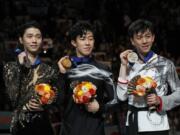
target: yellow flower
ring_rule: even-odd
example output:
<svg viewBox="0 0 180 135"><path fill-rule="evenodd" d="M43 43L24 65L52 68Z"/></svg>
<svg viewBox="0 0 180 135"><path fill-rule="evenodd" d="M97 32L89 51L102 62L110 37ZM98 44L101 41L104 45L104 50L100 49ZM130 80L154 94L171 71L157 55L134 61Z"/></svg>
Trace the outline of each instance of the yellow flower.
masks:
<svg viewBox="0 0 180 135"><path fill-rule="evenodd" d="M92 98L96 93L96 86L95 86L90 82L84 81L82 82L76 86L73 90L73 96L75 99L75 103L77 100L77 103L85 103L89 102L90 98Z"/></svg>
<svg viewBox="0 0 180 135"><path fill-rule="evenodd" d="M52 91L51 90L51 86L47 84L45 84L44 89L46 92Z"/></svg>
<svg viewBox="0 0 180 135"><path fill-rule="evenodd" d="M157 84L155 80L151 77L147 76L144 77L138 76L137 82L134 78L135 78L135 76L132 80L134 79L135 80L134 83L130 83L132 84L128 86L128 91L129 93L127 94L132 94L140 96L144 96L150 92L148 91L150 91L154 90L157 86ZM132 85L134 86L131 86Z"/></svg>
<svg viewBox="0 0 180 135"><path fill-rule="evenodd" d="M88 89L92 88L92 84L88 82L85 84L85 87L89 88Z"/></svg>
<svg viewBox="0 0 180 135"><path fill-rule="evenodd" d="M77 92L77 96L82 96L83 95L83 91L81 90Z"/></svg>
<svg viewBox="0 0 180 135"><path fill-rule="evenodd" d="M39 84L35 86L35 90L40 97L40 99L42 103L42 104L46 104L55 97L55 92L52 90L50 85L48 84L43 83Z"/></svg>

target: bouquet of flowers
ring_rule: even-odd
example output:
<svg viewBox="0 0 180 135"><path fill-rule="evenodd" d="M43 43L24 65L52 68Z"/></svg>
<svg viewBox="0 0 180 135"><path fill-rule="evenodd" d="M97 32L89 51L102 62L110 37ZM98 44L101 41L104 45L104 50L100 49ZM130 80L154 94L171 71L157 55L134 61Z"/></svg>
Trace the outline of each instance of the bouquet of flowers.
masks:
<svg viewBox="0 0 180 135"><path fill-rule="evenodd" d="M55 92L49 84L43 83L39 83L41 84L37 84L35 87L35 92L36 92L38 97L40 100L42 104L48 104L52 103L53 99L54 101L55 96Z"/></svg>
<svg viewBox="0 0 180 135"><path fill-rule="evenodd" d="M156 81L152 79L152 78L148 76L144 77L142 77L139 75L137 76L135 76L128 84L128 94L132 94L138 96L144 96L155 92L155 87L156 89L157 85Z"/></svg>
<svg viewBox="0 0 180 135"><path fill-rule="evenodd" d="M76 86L73 90L73 97L76 102L76 103L81 104L85 104L92 101L92 100L96 95L96 89L97 89L95 85L93 83L85 81L84 81L80 83L76 85Z"/></svg>
<svg viewBox="0 0 180 135"><path fill-rule="evenodd" d="M157 85L156 81L152 79L152 78L148 76L144 77L142 77L139 75L137 76L135 76L128 84L128 93L129 95L142 96L148 96L146 95L154 93L156 94L155 87L156 89ZM150 106L149 109L150 111L154 111L156 108L156 106Z"/></svg>

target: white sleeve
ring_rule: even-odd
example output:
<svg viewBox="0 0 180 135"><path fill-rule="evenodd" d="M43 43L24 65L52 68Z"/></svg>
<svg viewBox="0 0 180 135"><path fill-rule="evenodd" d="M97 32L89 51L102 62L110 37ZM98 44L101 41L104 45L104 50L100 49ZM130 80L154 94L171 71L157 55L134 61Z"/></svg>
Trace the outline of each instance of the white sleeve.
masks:
<svg viewBox="0 0 180 135"><path fill-rule="evenodd" d="M119 78L118 77L118 81L116 89L118 98L119 100L123 101L127 100L128 96L127 91L127 87L128 83L123 83L127 81L126 80L122 80Z"/></svg>

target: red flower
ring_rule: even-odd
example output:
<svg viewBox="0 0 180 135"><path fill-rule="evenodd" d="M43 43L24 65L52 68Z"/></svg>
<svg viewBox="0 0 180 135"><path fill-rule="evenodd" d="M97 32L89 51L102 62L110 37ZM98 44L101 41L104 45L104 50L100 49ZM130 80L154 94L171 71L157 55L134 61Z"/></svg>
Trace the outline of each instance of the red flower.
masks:
<svg viewBox="0 0 180 135"><path fill-rule="evenodd" d="M89 92L91 95L95 95L96 91L94 89L90 89Z"/></svg>
<svg viewBox="0 0 180 135"><path fill-rule="evenodd" d="M88 103L90 99L88 98L90 97L84 96L83 97L83 103Z"/></svg>
<svg viewBox="0 0 180 135"><path fill-rule="evenodd" d="M52 101L55 96L55 94L54 90L52 90L51 86L48 84L43 83L39 84L35 86L35 90L37 94L40 98L42 104L47 104L51 101Z"/></svg>
<svg viewBox="0 0 180 135"><path fill-rule="evenodd" d="M74 99L76 103L81 104L87 103L90 102L90 101L96 93L96 86L90 82L84 81L78 84L77 85L74 89L73 92L73 97L76 99Z"/></svg>

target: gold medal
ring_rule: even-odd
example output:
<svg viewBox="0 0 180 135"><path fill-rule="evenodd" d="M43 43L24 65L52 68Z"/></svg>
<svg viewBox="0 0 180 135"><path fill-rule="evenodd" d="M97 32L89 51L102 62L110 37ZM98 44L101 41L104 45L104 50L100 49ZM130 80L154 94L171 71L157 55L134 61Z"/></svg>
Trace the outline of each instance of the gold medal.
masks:
<svg viewBox="0 0 180 135"><path fill-rule="evenodd" d="M72 65L72 63L70 59L68 58L64 58L61 63L63 66L63 67L67 69L71 67Z"/></svg>

